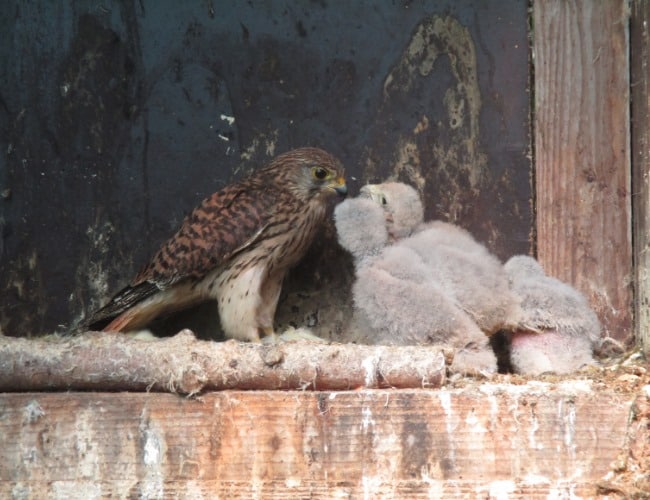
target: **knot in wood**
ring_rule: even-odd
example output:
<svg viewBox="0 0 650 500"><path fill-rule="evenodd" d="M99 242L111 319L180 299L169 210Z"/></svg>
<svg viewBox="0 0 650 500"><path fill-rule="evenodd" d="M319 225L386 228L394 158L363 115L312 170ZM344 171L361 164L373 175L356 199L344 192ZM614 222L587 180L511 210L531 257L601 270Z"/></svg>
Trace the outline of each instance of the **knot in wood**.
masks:
<svg viewBox="0 0 650 500"><path fill-rule="evenodd" d="M265 365L271 367L275 366L283 362L284 358L284 354L282 350L276 347L272 347L262 352L262 358Z"/></svg>

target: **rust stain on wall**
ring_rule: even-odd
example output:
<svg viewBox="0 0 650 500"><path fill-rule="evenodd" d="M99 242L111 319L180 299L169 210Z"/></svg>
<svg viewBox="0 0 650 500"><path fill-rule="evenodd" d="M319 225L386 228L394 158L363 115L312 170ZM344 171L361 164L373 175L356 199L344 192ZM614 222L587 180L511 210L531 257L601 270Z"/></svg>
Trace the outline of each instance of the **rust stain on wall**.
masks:
<svg viewBox="0 0 650 500"><path fill-rule="evenodd" d="M389 142L394 149L386 156L390 158L389 177L411 183L418 188L424 199L428 215L458 222L468 217L471 206L467 199L477 196L486 178L487 156L481 149L479 119L481 108L481 94L478 82L476 49L469 30L452 17L433 16L418 25L400 59L385 79L382 104L377 122L389 124L397 106L409 96L425 95L429 99L436 99L442 112L434 123L428 115L431 111L424 108L417 110L410 116L412 123L396 132ZM385 171L385 160L379 160L379 152L371 151L367 160L366 179L382 177L381 171ZM434 71L436 65L448 67L449 81L443 95L430 95L436 91L431 81L438 76Z"/></svg>

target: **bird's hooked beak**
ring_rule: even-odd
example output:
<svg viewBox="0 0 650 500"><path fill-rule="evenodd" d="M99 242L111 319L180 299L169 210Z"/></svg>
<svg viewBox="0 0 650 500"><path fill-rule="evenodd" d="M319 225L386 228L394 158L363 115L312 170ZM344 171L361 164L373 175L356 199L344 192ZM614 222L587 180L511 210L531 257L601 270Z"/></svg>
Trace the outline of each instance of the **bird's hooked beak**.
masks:
<svg viewBox="0 0 650 500"><path fill-rule="evenodd" d="M337 192L336 193L342 197L346 196L348 192L347 186L345 182L345 178L341 176L327 186L332 189Z"/></svg>

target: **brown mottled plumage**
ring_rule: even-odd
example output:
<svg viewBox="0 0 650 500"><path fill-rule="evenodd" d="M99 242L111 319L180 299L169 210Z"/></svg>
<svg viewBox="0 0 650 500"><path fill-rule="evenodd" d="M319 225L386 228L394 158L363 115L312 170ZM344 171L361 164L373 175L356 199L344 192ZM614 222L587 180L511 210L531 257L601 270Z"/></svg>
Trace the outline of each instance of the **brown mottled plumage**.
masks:
<svg viewBox="0 0 650 500"><path fill-rule="evenodd" d="M287 270L298 262L311 244L327 214L328 200L347 193L342 164L327 152L316 148L300 148L278 156L268 165L241 181L228 186L205 199L184 221L177 233L165 243L145 268L105 306L94 314L88 322L91 327L106 325L104 331L126 331L141 328L159 315L186 308L209 299L217 299L222 327L227 337L258 342L261 335L273 334L273 321L283 279Z"/></svg>

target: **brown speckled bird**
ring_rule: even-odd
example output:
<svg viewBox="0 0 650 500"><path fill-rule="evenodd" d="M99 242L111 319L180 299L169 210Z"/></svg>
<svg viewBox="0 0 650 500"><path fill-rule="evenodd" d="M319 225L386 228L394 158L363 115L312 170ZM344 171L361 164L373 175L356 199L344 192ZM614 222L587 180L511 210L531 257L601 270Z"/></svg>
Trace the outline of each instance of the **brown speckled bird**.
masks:
<svg viewBox="0 0 650 500"><path fill-rule="evenodd" d="M226 337L249 341L259 341L262 335L273 335L273 322L284 276L304 255L326 218L330 201L347 194L343 168L340 162L327 152L316 148L301 148L279 155L264 168L208 197L186 218L177 233L167 241L131 283L112 298L110 302L91 317L87 324L92 328L101 328L105 331L128 331L140 329L162 314L178 311L210 299L217 300L221 324Z"/></svg>

